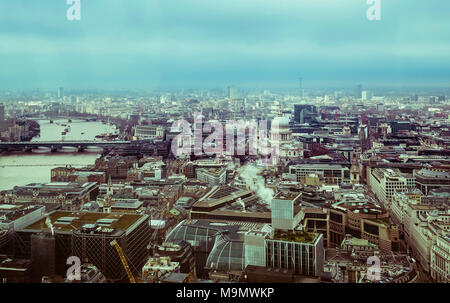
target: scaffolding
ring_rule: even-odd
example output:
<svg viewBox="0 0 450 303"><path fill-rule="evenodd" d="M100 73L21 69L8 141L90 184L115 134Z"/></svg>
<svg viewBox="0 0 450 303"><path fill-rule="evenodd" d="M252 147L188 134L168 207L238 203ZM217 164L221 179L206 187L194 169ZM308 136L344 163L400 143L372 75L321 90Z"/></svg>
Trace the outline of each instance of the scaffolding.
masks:
<svg viewBox="0 0 450 303"><path fill-rule="evenodd" d="M0 250L4 245L5 247L8 242L9 242L8 237L8 231L4 230L1 230L0 228Z"/></svg>
<svg viewBox="0 0 450 303"><path fill-rule="evenodd" d="M29 237L25 238L23 237L14 230L10 229L7 233L7 242L5 248L5 252L10 255L14 255L16 257L25 259L30 258L31 250L31 241Z"/></svg>
<svg viewBox="0 0 450 303"><path fill-rule="evenodd" d="M78 230L73 232L73 251L74 255L78 256L84 261L88 260L88 262L98 267L103 274L109 279L115 281L119 281L125 278L125 273L121 270L122 266L116 252L113 247L103 245L105 241L121 241L121 239L103 234L86 234Z"/></svg>
<svg viewBox="0 0 450 303"><path fill-rule="evenodd" d="M148 253L147 246L150 240L151 235L148 224L148 215L131 215L127 214L121 215L114 214L108 215L101 213L83 213L55 212L50 216L57 226L55 230L55 252L56 274L65 276L67 268L67 258L71 256L77 256L84 262L88 261L97 267L110 282L127 281L127 275L115 248L109 245L111 241L116 240L123 250L132 272L136 276L146 261ZM51 232L41 220L19 231L10 230L7 234L7 242L1 249L1 253L12 255L16 258L25 259L31 259L31 237L36 234ZM70 218L77 217L68 223Z"/></svg>
<svg viewBox="0 0 450 303"><path fill-rule="evenodd" d="M126 232L116 230L108 232L84 232L81 228L72 232L73 254L85 260L87 259L94 265L111 281L126 281L128 274L115 247L108 244L114 241L120 246L123 254L127 256L127 262L133 275L138 274L146 260L147 254L147 245L150 240L150 235L147 224L147 220L141 220L131 229Z"/></svg>

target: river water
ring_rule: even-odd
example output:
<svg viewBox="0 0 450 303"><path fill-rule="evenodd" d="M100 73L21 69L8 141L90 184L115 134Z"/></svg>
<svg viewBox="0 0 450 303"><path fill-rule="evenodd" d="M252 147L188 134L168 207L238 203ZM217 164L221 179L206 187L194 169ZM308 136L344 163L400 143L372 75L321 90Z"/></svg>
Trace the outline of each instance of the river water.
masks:
<svg viewBox="0 0 450 303"><path fill-rule="evenodd" d="M74 167L81 167L95 163L95 160L101 155L93 153L60 153L56 152L44 154L39 154L31 153L6 153L0 154L0 190L4 190L11 189L15 186L26 185L32 183L46 183L50 182L50 170L53 168L70 164ZM94 136L102 134L114 132L115 127L101 122L87 122L83 120L74 120L70 123L66 120L55 120L52 125L49 120L39 120L40 128L40 137L36 137L31 141L67 141L96 140ZM63 137L61 133L69 126L70 124L70 131Z"/></svg>

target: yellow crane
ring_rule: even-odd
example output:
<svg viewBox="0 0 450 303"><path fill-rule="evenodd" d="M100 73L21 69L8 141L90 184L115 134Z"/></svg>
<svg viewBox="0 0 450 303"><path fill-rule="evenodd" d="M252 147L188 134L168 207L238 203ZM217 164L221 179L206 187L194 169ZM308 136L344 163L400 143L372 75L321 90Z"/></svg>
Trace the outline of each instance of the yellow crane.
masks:
<svg viewBox="0 0 450 303"><path fill-rule="evenodd" d="M116 240L113 240L110 244L115 247L123 265L125 269L129 279L131 283L136 283L136 281L131 271L127 261L126 260L125 256L123 253L122 249L119 245Z"/></svg>

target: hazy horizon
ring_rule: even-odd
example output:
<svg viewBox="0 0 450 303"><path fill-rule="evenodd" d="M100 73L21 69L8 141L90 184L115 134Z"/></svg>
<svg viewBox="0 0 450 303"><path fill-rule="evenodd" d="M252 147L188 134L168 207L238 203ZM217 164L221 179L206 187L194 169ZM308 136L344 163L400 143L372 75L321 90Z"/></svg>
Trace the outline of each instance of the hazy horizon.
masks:
<svg viewBox="0 0 450 303"><path fill-rule="evenodd" d="M337 87L352 87L358 83L366 87L396 88L401 87L450 87L450 21L448 14L450 3L437 0L407 2L399 0L381 1L381 21L368 21L366 17L367 5L365 0L294 0L274 1L252 0L221 0L211 1L193 0L133 1L81 0L81 20L71 22L66 19L67 1L32 1L20 0L12 1L0 0L0 89L23 89L61 87L69 89L142 89L163 88L210 88L234 85L241 87L292 89L298 87L298 78L303 77L304 88Z"/></svg>

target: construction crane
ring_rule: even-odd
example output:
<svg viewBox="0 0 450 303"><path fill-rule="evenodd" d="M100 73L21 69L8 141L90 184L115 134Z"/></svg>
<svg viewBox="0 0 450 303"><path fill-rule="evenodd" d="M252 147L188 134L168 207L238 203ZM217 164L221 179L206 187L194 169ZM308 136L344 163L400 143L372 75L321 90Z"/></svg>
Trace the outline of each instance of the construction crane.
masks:
<svg viewBox="0 0 450 303"><path fill-rule="evenodd" d="M123 253L122 249L119 245L116 240L112 240L114 241L110 242L111 246L114 246L117 251L118 254L124 267L129 279L131 283L136 283L136 281L131 271L127 261L126 260L125 256Z"/></svg>

